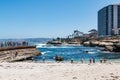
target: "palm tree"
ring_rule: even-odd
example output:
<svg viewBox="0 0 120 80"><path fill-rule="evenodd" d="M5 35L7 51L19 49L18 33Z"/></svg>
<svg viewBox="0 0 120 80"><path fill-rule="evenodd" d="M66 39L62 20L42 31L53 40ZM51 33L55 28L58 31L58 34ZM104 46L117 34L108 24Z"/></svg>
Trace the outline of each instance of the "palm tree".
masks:
<svg viewBox="0 0 120 80"><path fill-rule="evenodd" d="M91 30L87 32L90 32L90 36L93 37L97 37L98 33L99 32L95 29L91 29Z"/></svg>
<svg viewBox="0 0 120 80"><path fill-rule="evenodd" d="M87 32L93 33L97 33L98 31L96 29L92 29L89 31Z"/></svg>
<svg viewBox="0 0 120 80"><path fill-rule="evenodd" d="M73 36L71 35L66 36L69 38L73 38Z"/></svg>
<svg viewBox="0 0 120 80"><path fill-rule="evenodd" d="M73 37L79 37L84 34L82 33L84 32L81 32L78 30L74 30L74 31L73 35L72 33Z"/></svg>

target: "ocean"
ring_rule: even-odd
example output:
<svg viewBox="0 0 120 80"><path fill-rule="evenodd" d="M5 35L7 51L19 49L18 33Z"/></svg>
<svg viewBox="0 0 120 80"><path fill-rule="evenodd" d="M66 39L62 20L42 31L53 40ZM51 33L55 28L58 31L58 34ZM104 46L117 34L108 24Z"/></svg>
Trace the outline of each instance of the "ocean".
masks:
<svg viewBox="0 0 120 80"><path fill-rule="evenodd" d="M99 48L91 47L78 46L72 45L63 45L57 46L42 44L45 43L48 41L53 40L50 38L27 38L25 39L0 39L0 42L9 41L19 41L24 40L29 42L30 44L35 45L36 45L38 50L43 54L41 55L39 55L35 57L35 60L38 61L42 61L43 56L46 60L47 61L54 61L54 57L57 55L63 57L64 59L64 61L70 61L72 59L75 61L80 61L81 57L82 59L83 57L84 61L89 61L90 58L95 58L97 62L98 61L101 59L106 59L110 61L117 61L119 60L120 62L120 51L119 53L115 53L100 51Z"/></svg>
<svg viewBox="0 0 120 80"><path fill-rule="evenodd" d="M75 61L80 61L81 57L82 59L83 57L84 61L89 61L90 58L95 58L97 62L98 61L101 59L105 59L113 61L115 60L119 60L120 58L120 53L115 53L100 51L99 48L91 47L78 46L68 45L64 45L58 46L48 45L42 44L38 46L37 45L37 49L43 54L41 55L39 55L35 57L35 60L38 61L42 61L43 56L44 57L46 61L54 61L54 57L57 55L63 57L64 59L64 61L70 61L72 59Z"/></svg>

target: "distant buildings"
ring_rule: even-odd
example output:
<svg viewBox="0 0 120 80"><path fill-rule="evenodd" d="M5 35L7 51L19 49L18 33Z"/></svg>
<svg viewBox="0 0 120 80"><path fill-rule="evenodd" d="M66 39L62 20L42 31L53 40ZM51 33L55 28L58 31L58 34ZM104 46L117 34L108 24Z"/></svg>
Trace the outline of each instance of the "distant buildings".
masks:
<svg viewBox="0 0 120 80"><path fill-rule="evenodd" d="M105 7L98 11L98 34L99 36L112 35L120 35L120 4L116 4L118 5L110 5Z"/></svg>

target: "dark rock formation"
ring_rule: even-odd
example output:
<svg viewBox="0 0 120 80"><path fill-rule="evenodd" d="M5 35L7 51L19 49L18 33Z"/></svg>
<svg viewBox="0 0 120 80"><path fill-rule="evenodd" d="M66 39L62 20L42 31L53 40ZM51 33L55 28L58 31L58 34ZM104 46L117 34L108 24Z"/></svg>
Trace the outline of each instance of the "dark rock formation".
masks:
<svg viewBox="0 0 120 80"><path fill-rule="evenodd" d="M110 46L109 44L109 46L105 46L105 49L111 52L120 52L120 44L119 43L115 43L115 44Z"/></svg>
<svg viewBox="0 0 120 80"><path fill-rule="evenodd" d="M60 56L56 55L55 57L55 61L59 61L59 62L64 60L64 58Z"/></svg>
<svg viewBox="0 0 120 80"><path fill-rule="evenodd" d="M114 44L114 47L113 52L120 52L120 43L116 43L118 44Z"/></svg>

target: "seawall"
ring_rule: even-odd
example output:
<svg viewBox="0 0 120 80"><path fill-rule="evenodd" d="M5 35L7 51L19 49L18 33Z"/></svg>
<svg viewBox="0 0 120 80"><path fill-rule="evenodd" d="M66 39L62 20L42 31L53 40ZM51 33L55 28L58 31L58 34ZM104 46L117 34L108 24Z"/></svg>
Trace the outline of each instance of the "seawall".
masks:
<svg viewBox="0 0 120 80"><path fill-rule="evenodd" d="M25 60L29 58L31 58L40 54L41 54L36 48L35 46L20 46L16 47L10 47L4 48L0 48L0 62L7 62L20 61Z"/></svg>

